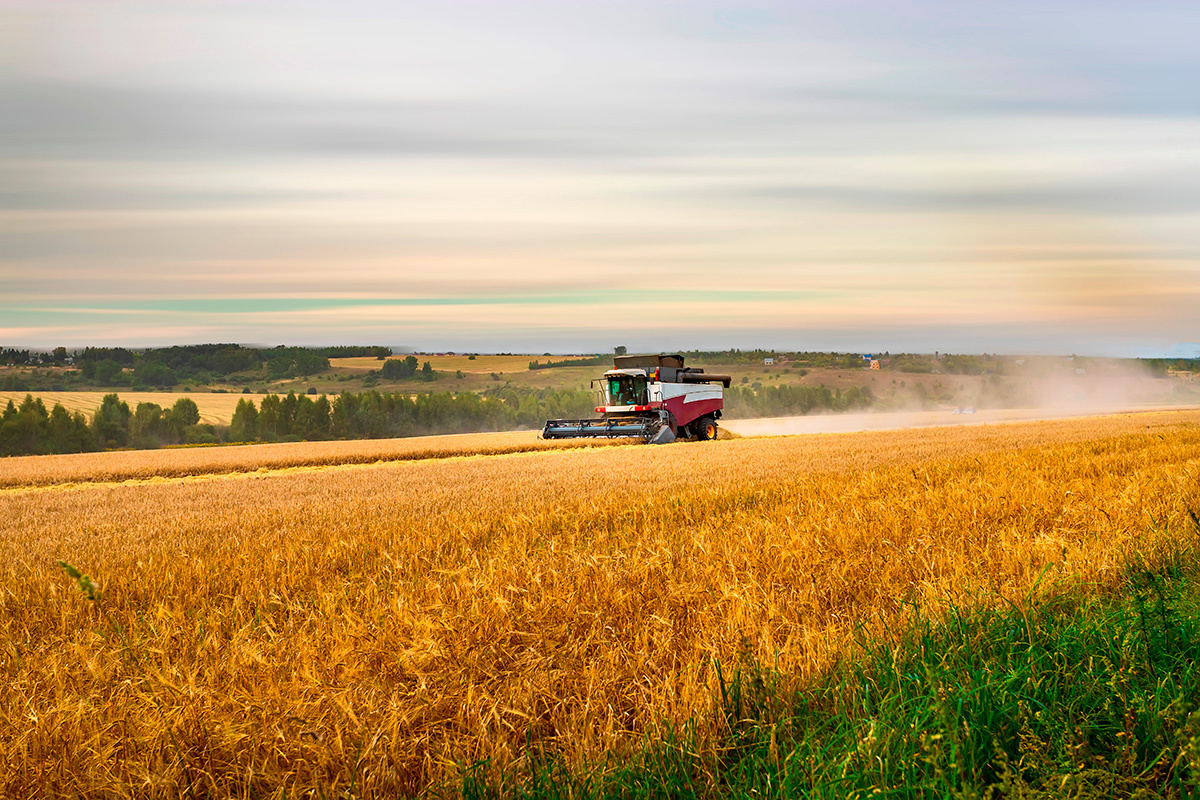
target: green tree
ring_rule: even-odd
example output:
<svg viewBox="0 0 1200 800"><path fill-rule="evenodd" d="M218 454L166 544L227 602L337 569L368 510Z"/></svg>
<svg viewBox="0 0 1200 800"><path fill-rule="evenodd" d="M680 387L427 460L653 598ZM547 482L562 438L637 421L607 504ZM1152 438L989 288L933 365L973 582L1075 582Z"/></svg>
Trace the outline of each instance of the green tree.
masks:
<svg viewBox="0 0 1200 800"><path fill-rule="evenodd" d="M176 373L168 366L159 362L148 362L142 361L134 370L134 382L145 385L165 387L177 385L178 381Z"/></svg>
<svg viewBox="0 0 1200 800"><path fill-rule="evenodd" d="M117 447L126 445L129 441L130 425L132 414L127 404L121 400L117 394L113 393L105 395L100 406L94 414L92 425L97 443L102 447Z"/></svg>
<svg viewBox="0 0 1200 800"><path fill-rule="evenodd" d="M50 414L48 426L52 452L59 453L67 453L80 452L91 449L91 437L85 418L81 413L71 414L60 404L55 404Z"/></svg>
<svg viewBox="0 0 1200 800"><path fill-rule="evenodd" d="M187 426L199 424L200 420L200 415L197 404L191 399L187 397L180 397L172 406L171 413L182 426Z"/></svg>
<svg viewBox="0 0 1200 800"><path fill-rule="evenodd" d="M276 428L278 434L283 437L292 436L295 432L295 421L299 400L294 391L290 391L281 401L279 417L277 421Z"/></svg>
<svg viewBox="0 0 1200 800"><path fill-rule="evenodd" d="M280 434L279 427L282 401L277 394L267 394L260 403L258 418L258 437L263 440L276 440Z"/></svg>
<svg viewBox="0 0 1200 800"><path fill-rule="evenodd" d="M331 436L332 418L332 407L330 402L323 393L314 403L313 413L314 425L313 430L315 438L326 439Z"/></svg>
<svg viewBox="0 0 1200 800"><path fill-rule="evenodd" d="M614 349L614 354L617 356L623 356L627 354L627 346L616 346Z"/></svg>
<svg viewBox="0 0 1200 800"><path fill-rule="evenodd" d="M156 403L138 403L137 408L133 408L133 418L130 422L130 438L134 447L158 447L167 433L167 421L163 419L162 407Z"/></svg>
<svg viewBox="0 0 1200 800"><path fill-rule="evenodd" d="M256 440L258 436L258 412L253 401L247 398L241 398L235 409L230 425L229 436L231 442L247 442Z"/></svg>
<svg viewBox="0 0 1200 800"><path fill-rule="evenodd" d="M188 430L199 423L200 416L198 408L195 402L189 398L183 397L177 400L165 415L166 426L169 438L173 441L178 442L185 441Z"/></svg>
<svg viewBox="0 0 1200 800"><path fill-rule="evenodd" d="M132 443L137 448L151 448L160 446L168 434L164 411L157 403L143 402L137 405L131 421L130 432Z"/></svg>
<svg viewBox="0 0 1200 800"><path fill-rule="evenodd" d="M314 410L315 404L307 395L296 396L289 394L289 398L295 397L296 401L293 416L292 435L304 440L314 439L317 424Z"/></svg>
<svg viewBox="0 0 1200 800"><path fill-rule="evenodd" d="M403 359L390 359L386 361L381 368L381 374L384 379L389 380L398 380L411 377L417 373L418 367L418 359L414 356L410 355Z"/></svg>
<svg viewBox="0 0 1200 800"><path fill-rule="evenodd" d="M110 359L104 359L96 364L94 370L94 382L103 386L112 386L118 384L118 376L122 375L122 366L114 360Z"/></svg>

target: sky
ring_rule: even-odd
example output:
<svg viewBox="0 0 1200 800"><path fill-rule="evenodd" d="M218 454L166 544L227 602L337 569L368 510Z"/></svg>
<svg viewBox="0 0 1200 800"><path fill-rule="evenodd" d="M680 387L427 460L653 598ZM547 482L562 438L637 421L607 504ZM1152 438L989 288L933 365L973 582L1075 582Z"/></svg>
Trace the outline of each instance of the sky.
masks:
<svg viewBox="0 0 1200 800"><path fill-rule="evenodd" d="M380 344L430 351L584 352L726 348L1160 355L1200 335L1200 4L1055 0L732 3L664 0L425 2L211 0L207 2L0 2L0 347L147 346L221 341L262 344Z"/></svg>

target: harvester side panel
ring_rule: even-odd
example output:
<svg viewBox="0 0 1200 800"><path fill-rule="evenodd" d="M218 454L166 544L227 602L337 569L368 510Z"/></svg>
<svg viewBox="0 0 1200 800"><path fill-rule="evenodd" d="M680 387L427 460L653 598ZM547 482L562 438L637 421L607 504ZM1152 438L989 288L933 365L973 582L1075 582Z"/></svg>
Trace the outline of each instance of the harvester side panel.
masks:
<svg viewBox="0 0 1200 800"><path fill-rule="evenodd" d="M703 416L714 413L723 409L723 394L721 388L702 384L652 383L651 398L661 403L663 408L670 412L676 425L686 425Z"/></svg>
<svg viewBox="0 0 1200 800"><path fill-rule="evenodd" d="M723 402L719 399L707 399L703 398L690 400L686 397L677 397L664 401L664 406L671 414L677 425L686 425L703 416L712 414L723 409Z"/></svg>

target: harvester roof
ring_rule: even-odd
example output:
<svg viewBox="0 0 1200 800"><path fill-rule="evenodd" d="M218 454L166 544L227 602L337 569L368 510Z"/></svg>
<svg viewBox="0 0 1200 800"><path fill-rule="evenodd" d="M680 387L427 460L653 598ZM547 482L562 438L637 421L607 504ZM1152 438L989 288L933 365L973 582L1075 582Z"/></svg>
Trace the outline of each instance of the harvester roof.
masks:
<svg viewBox="0 0 1200 800"><path fill-rule="evenodd" d="M614 357L614 367L618 369L627 369L640 368L649 370L659 367L684 368L684 357L680 354L660 354L642 354L620 355Z"/></svg>

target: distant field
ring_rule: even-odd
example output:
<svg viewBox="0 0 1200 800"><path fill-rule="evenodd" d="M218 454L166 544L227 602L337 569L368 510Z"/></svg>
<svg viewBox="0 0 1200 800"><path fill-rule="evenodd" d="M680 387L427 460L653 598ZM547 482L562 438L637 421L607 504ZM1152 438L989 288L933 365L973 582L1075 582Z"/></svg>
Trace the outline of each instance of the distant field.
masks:
<svg viewBox="0 0 1200 800"><path fill-rule="evenodd" d="M1125 582L1130 562L1166 552L1193 529L1187 511L1200 507L1200 412L1184 411L1033 423L565 450L376 463L395 442L336 442L327 467L257 470L268 447L227 448L212 456L237 458L248 474L170 479L203 451L89 454L84 475L160 475L163 480L0 489L0 797L358 797L455 796L460 770L475 764L485 777L549 766L619 770L649 735L691 724L695 788L678 796L717 797L739 741L713 704L737 664L764 663L799 681L914 620L960 602L1005 607L1053 584L1100 591ZM933 738L922 742L955 769L961 754ZM874 718L853 751L873 764ZM1077 707L1071 722L1088 731L1090 708ZM769 760L790 763L770 732ZM91 578L74 580L57 564L60 558ZM49 456L52 472L73 457ZM5 470L35 463L13 458Z"/></svg>
<svg viewBox="0 0 1200 800"><path fill-rule="evenodd" d="M422 364L428 360L433 370L453 372L459 369L465 373L480 373L528 371L528 366L531 360L562 360L570 357L540 357L528 355L481 355L472 360L466 355L441 356L433 355L415 355ZM362 371L379 369L383 362L373 357L329 359L331 366L337 368ZM408 356L401 354L391 358L402 360Z"/></svg>
<svg viewBox="0 0 1200 800"><path fill-rule="evenodd" d="M1077 417L1178 410L1197 411L1197 406L1103 406L1100 399L1093 408L1071 408L956 409L944 408L926 411L844 413L814 414L803 416L727 420L722 424L725 430L739 437L824 434L926 427L971 426Z"/></svg>
<svg viewBox="0 0 1200 800"><path fill-rule="evenodd" d="M139 402L149 402L168 408L182 397L188 397L196 403L203 423L218 425L228 425L239 400L245 398L253 400L257 405L265 395L257 394L166 392L134 392L116 388L106 391L52 392L41 391L29 392L0 392L0 408L10 400L19 405L28 393L41 398L48 411L57 403L71 412L79 411L89 415L100 406L105 395L115 393L134 410Z"/></svg>

